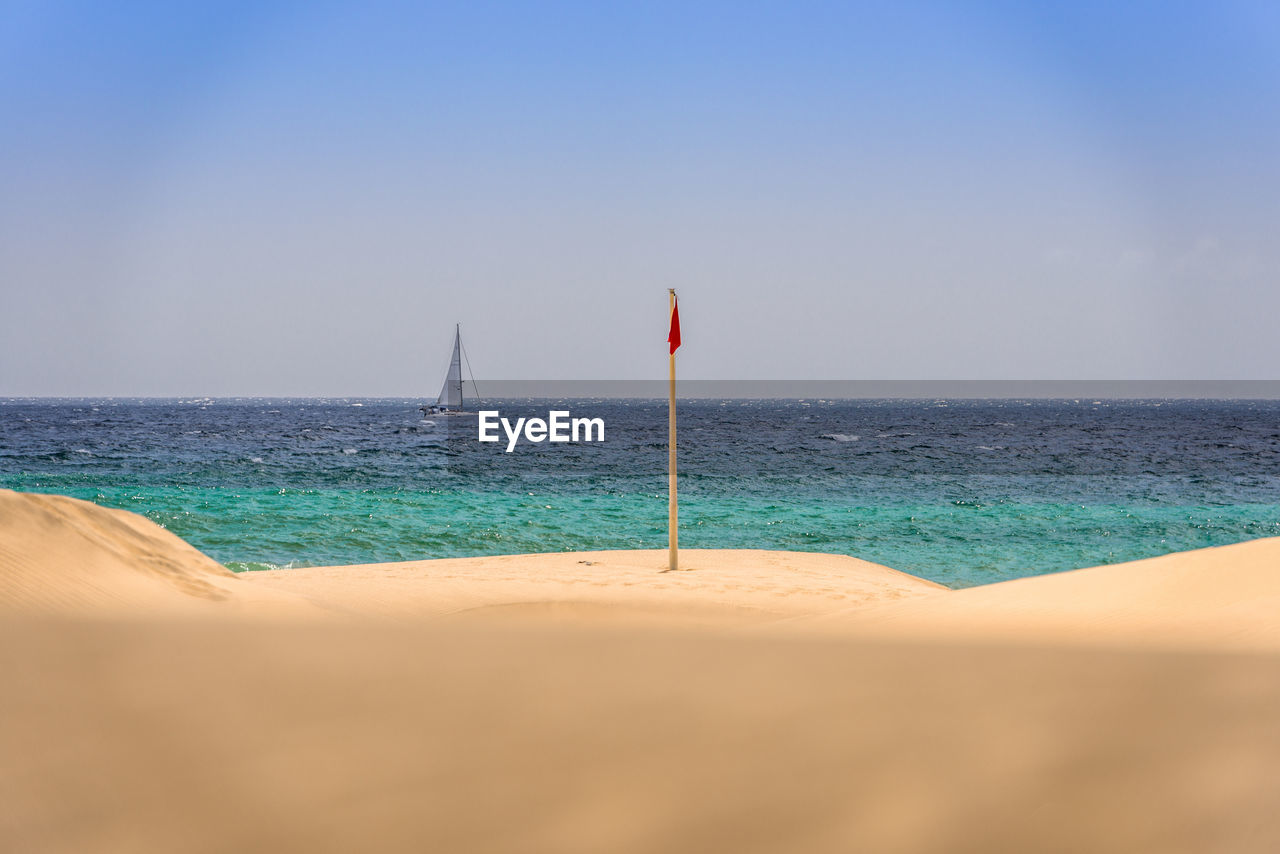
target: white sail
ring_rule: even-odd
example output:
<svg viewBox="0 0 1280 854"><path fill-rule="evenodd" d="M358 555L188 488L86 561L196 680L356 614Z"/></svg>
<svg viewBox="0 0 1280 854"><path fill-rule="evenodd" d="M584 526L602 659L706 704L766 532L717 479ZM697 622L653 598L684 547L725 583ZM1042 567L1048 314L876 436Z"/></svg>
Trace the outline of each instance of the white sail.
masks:
<svg viewBox="0 0 1280 854"><path fill-rule="evenodd" d="M460 327L455 330L455 339L449 368L441 391L436 403L437 406L452 409L461 409L463 401L462 390L460 332Z"/></svg>

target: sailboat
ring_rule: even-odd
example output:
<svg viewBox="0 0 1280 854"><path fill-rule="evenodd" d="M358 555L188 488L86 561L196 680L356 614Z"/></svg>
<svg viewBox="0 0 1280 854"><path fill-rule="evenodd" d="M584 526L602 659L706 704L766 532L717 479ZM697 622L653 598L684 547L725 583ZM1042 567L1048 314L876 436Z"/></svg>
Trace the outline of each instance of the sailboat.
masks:
<svg viewBox="0 0 1280 854"><path fill-rule="evenodd" d="M455 338L448 370L440 393L435 403L420 406L423 415L450 415L463 414L463 384L461 366L460 323L455 329Z"/></svg>

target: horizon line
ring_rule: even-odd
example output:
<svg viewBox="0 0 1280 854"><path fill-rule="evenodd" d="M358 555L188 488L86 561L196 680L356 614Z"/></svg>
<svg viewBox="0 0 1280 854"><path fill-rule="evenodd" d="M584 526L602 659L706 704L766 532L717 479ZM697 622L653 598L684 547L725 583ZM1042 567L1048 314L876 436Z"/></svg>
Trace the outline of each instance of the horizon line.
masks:
<svg viewBox="0 0 1280 854"><path fill-rule="evenodd" d="M1280 399L1280 380L692 380L677 381L677 397L685 399L1066 399L1086 398L1118 400L1161 399L1251 400ZM666 399L666 380L486 380L465 383L480 393L471 395L475 399L530 398L597 398ZM432 394L222 394L181 393L177 394L4 394L0 400L291 400L431 400Z"/></svg>

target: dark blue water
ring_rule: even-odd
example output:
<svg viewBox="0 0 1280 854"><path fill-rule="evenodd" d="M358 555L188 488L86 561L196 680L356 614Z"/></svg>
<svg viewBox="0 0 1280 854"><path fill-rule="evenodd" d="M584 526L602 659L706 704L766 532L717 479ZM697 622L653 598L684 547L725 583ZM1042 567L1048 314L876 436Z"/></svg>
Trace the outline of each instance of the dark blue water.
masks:
<svg viewBox="0 0 1280 854"><path fill-rule="evenodd" d="M957 587L1280 534L1280 401L894 401L686 401L680 406L681 544L687 547L741 547L835 552L856 555ZM520 445L513 454L475 441L473 417L424 420L411 400L0 401L0 487L65 494L145 514L233 568L313 565L540 551L666 546L666 404L654 401L498 401L486 403L508 415L545 415L551 407L606 420L606 440L601 444Z"/></svg>

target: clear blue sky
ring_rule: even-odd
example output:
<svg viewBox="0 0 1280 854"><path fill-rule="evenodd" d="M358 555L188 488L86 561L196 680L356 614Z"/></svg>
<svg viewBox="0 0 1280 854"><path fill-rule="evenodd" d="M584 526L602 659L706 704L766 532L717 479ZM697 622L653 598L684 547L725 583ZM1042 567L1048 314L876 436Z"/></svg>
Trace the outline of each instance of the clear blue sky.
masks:
<svg viewBox="0 0 1280 854"><path fill-rule="evenodd" d="M666 287L682 292L682 375L705 378L976 379L1280 378L1280 6L1273 3L779 3L134 4L12 2L0 14L0 394L435 394L455 321L461 321L477 375L499 378L650 378L664 375Z"/></svg>

